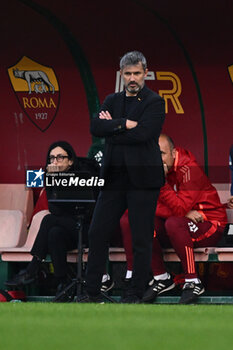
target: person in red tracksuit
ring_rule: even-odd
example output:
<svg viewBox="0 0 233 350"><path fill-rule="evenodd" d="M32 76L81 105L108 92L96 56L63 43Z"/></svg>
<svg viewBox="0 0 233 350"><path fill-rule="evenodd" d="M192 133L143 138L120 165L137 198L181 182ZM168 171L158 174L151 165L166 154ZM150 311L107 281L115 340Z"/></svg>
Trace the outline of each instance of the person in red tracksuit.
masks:
<svg viewBox="0 0 233 350"><path fill-rule="evenodd" d="M182 292L180 303L186 304L194 302L205 290L197 274L195 265L193 248L198 247L215 246L222 236L227 220L226 211L220 200L216 190L211 184L209 180L197 163L193 154L189 151L179 147L175 147L171 138L165 134L161 134L159 141L166 179L165 185L161 188L156 210L155 225L155 235L153 244L152 269L154 277L144 295L143 302L153 302L158 295L174 288L175 285L170 274L166 272L161 247L167 247L172 246L175 250L180 259L185 275L185 283ZM126 212L121 221L121 226L127 259L127 277L131 277L130 272L132 264L132 256L131 239Z"/></svg>

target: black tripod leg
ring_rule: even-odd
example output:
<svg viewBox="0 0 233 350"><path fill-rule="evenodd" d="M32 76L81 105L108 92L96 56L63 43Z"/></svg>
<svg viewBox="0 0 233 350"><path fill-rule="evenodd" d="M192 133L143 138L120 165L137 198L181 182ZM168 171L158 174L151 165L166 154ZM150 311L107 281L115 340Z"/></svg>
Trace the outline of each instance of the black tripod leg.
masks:
<svg viewBox="0 0 233 350"><path fill-rule="evenodd" d="M59 301L61 297L66 295L69 290L75 286L76 286L77 290L77 292L76 297L77 297L76 301L78 302L79 298L83 291L83 287L84 283L82 276L83 253L82 237L83 223L84 218L81 214L78 218L77 222L78 238L78 249L77 270L77 278L75 279L66 287L54 298L54 302ZM103 292L101 292L101 295L106 299L112 303L116 303L118 302Z"/></svg>
<svg viewBox="0 0 233 350"><path fill-rule="evenodd" d="M77 281L75 278L69 285L67 285L58 295L57 294L53 300L53 302L61 301L59 300L66 295L67 295L67 291L68 293L71 288L74 288L75 285L76 287ZM72 301L71 299L70 297L70 301Z"/></svg>
<svg viewBox="0 0 233 350"><path fill-rule="evenodd" d="M84 218L83 217L79 217L79 219L77 223L78 235L78 250L77 269L77 295L76 293L77 298L76 301L78 301L79 297L82 293L83 291L83 287L82 289L84 282L82 276L82 272L83 254L82 235L83 226L83 222Z"/></svg>
<svg viewBox="0 0 233 350"><path fill-rule="evenodd" d="M105 298L112 303L118 303L116 300L106 294L107 293L101 292L101 295Z"/></svg>
<svg viewBox="0 0 233 350"><path fill-rule="evenodd" d="M78 234L78 249L77 270L77 277L58 294L53 300L55 302L59 301L62 297L66 296L70 289L76 287L76 292L77 302L81 293L82 295L84 282L82 276L82 272L83 252L82 239L83 219L84 221L83 215L79 215L77 219L76 228L77 226Z"/></svg>

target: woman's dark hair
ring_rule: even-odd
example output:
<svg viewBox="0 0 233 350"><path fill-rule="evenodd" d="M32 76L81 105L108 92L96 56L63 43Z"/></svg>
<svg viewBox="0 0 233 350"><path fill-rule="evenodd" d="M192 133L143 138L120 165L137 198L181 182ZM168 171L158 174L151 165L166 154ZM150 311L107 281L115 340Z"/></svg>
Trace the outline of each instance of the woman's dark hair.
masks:
<svg viewBox="0 0 233 350"><path fill-rule="evenodd" d="M46 167L49 163L49 159L50 153L54 148L59 147L60 147L65 150L69 158L69 160L73 160L73 165L70 167L73 169L75 169L77 164L77 157L75 152L73 148L68 142L64 141L57 141L53 143L52 143L49 148L47 153L46 162Z"/></svg>

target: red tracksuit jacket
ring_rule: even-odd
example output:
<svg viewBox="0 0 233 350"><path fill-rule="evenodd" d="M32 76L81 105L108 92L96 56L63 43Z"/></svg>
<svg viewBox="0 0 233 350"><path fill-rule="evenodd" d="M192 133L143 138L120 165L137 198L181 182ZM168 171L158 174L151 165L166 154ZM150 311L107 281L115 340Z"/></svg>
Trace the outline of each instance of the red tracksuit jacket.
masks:
<svg viewBox="0 0 233 350"><path fill-rule="evenodd" d="M212 186L209 180L197 163L192 153L182 148L176 147L176 158L173 166L167 174L166 183L161 189L156 211L156 216L167 218L170 216L184 216L191 210L196 210L200 212L206 221L207 220L213 222L218 225L225 226L227 222L226 210L221 203L217 192L214 186Z"/></svg>

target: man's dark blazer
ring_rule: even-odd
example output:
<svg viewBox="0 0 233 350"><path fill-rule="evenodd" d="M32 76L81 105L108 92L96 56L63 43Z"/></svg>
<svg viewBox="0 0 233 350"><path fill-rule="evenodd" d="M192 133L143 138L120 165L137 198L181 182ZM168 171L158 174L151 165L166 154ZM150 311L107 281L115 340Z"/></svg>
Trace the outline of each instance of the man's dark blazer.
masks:
<svg viewBox="0 0 233 350"><path fill-rule="evenodd" d="M137 95L137 100L135 108L127 115L123 115L124 111L124 107L125 91L107 96L101 108L102 111L107 111L111 114L112 120L100 119L98 117L92 120L91 125L91 132L94 136L101 137L105 137L106 141L104 155L104 159L101 171L101 176L105 177L108 175L108 171L111 158L111 151L115 144L119 144L124 145L124 153L127 170L131 181L136 187L143 188L158 188L164 185L164 174L160 151L158 144L158 140L165 117L165 104L163 99L157 94L145 86ZM126 129L126 119L137 121L138 125L134 128L130 129Z"/></svg>

